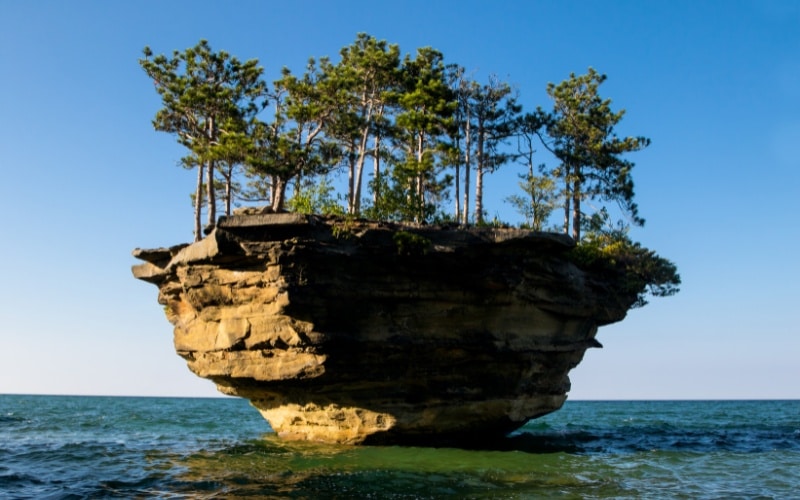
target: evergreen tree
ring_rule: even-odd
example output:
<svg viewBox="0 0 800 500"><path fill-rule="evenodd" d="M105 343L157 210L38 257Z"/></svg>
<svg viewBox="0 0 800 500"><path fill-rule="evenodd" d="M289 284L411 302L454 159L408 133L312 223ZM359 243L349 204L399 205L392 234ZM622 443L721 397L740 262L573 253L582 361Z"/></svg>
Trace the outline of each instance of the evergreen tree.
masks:
<svg viewBox="0 0 800 500"><path fill-rule="evenodd" d="M452 115L456 105L451 90L447 85L443 56L439 51L426 47L417 50L416 57L412 60L409 55L404 59L402 69L402 85L397 98L399 110L396 120L396 132L394 138L401 155L396 160L393 172L394 191L406 198L408 213L413 221L422 222L431 215L436 202L442 197L449 178L439 178L440 159L447 151L445 138L453 125Z"/></svg>
<svg viewBox="0 0 800 500"><path fill-rule="evenodd" d="M337 105L336 98L336 82L330 79L330 62L324 58L318 63L313 58L309 60L305 74L300 79L284 68L281 78L274 83L274 116L271 122L256 121L253 126L253 149L247 161L249 173L264 179L269 179L270 204L274 212L283 210L289 181L298 180L303 176L324 173L338 161L339 153L336 145L324 135L325 127L332 122Z"/></svg>
<svg viewBox="0 0 800 500"><path fill-rule="evenodd" d="M236 179L236 174L240 166L246 164L248 156L253 152L253 138L249 132L253 129L247 127L245 123L239 121L229 120L223 128L218 142L212 149L211 154L217 161L217 171L225 183L221 193L224 203L225 216L231 216L233 198L242 191Z"/></svg>
<svg viewBox="0 0 800 500"><path fill-rule="evenodd" d="M472 142L475 148L475 219L478 224L484 223L483 190L484 174L493 172L511 159L512 155L499 148L513 134L517 116L521 110L509 85L492 76L487 84L481 85L476 82L471 82L468 92L469 106L465 119L473 124L468 128L474 136Z"/></svg>
<svg viewBox="0 0 800 500"><path fill-rule="evenodd" d="M569 234L569 221L570 203L572 212L572 237L580 240L581 220L581 201L588 198L600 198L604 200L617 202L636 224L643 225L645 221L638 216L638 208L634 201L633 182L630 173L634 164L622 158L623 154L639 150L649 145L650 140L643 137L618 137L614 129L624 115L624 109L617 112L611 111L611 100L599 97L598 88L607 78L590 67L586 75L577 76L573 73L570 78L557 85L550 83L547 87L547 92L554 102L554 107L546 123L546 131L552 142L545 144L561 162L557 172L566 186L564 231Z"/></svg>
<svg viewBox="0 0 800 500"><path fill-rule="evenodd" d="M517 150L516 159L527 167L527 173L519 175L521 181L519 185L528 198L515 195L506 198L528 222L527 223L533 230L542 231L545 223L556 206L559 198L558 191L555 181L546 169L546 165L542 163L537 168L534 160L536 152L535 144L545 139L541 137L549 116L538 109L537 111L518 116L514 125L517 141Z"/></svg>
<svg viewBox="0 0 800 500"><path fill-rule="evenodd" d="M480 224L484 217L483 194L485 177L513 158L523 158L529 170L520 183L528 200L508 199L524 212L531 226L542 227L542 214L552 210L555 185L545 177L552 172L563 189L564 231L579 240L583 204L588 198L617 202L636 224L643 224L633 199L632 164L623 154L645 148L650 141L643 137L618 137L615 130L625 111L612 111L609 100L600 98L597 87L607 78L590 68L587 74L546 86L554 105L551 113L540 110L522 116L511 86L492 76L485 85L469 79L460 65L445 66L441 52L425 47L401 59L399 48L361 32L352 44L340 49L341 60L333 65L327 58L311 59L304 74L297 77L285 68L269 97L256 59L244 63L224 52L214 52L205 40L183 52L156 56L146 47L140 65L153 80L163 103L153 122L155 129L173 133L189 151L182 164L198 171L195 205L195 237L201 238L201 211L206 208L209 226L213 226L218 198L225 200L225 214L230 214L234 198L268 201L275 212L284 207L287 188L293 181L298 194L313 192L308 185L343 164L349 177L345 208L349 214L360 215L365 171L370 156L374 164L369 187L373 196L367 213L374 217L423 222L443 213L442 202L449 197L451 183L455 180L455 221L466 224L470 219L471 182L474 182L474 219ZM534 137L555 155L559 165L550 172L534 172ZM518 154L511 154L505 144L515 134L519 141ZM275 107L265 113L267 99Z"/></svg>
<svg viewBox="0 0 800 500"><path fill-rule="evenodd" d="M521 181L518 183L527 196L511 195L505 199L526 219L526 223L532 230L539 231L544 230L546 222L556 205L556 188L554 180L550 176L529 174L520 175Z"/></svg>
<svg viewBox="0 0 800 500"><path fill-rule="evenodd" d="M472 124L473 102L472 98L474 83L466 74L465 69L458 65L449 65L448 70L448 79L455 103L453 119L455 124L450 129L450 148L447 163L454 169L454 220L460 224L468 224L469 220L470 188L471 171L474 161ZM463 176L463 190L462 187L462 174Z"/></svg>
<svg viewBox="0 0 800 500"><path fill-rule="evenodd" d="M336 95L339 105L327 132L329 136L336 138L341 144L348 167L348 213L358 215L360 211L364 170L367 157L372 156L374 164L373 178L380 177L380 140L386 133L387 125L386 114L392 102L392 92L398 83L400 60L400 53L397 45L388 45L385 40L380 40L361 32L354 43L341 50L341 61L333 67L331 77L340 91ZM378 194L377 190L373 202Z"/></svg>
<svg viewBox="0 0 800 500"><path fill-rule="evenodd" d="M214 52L206 40L201 40L197 45L182 52L174 51L171 57L163 55L154 56L149 47L143 49L144 58L138 61L146 73L153 81L164 107L156 113L153 123L155 129L176 134L180 143L188 148L199 166L195 208L195 240L201 239L202 176L205 169L208 224L212 228L216 218L216 205L214 185L215 167L219 157L215 155L223 124L245 120L248 113L254 113L257 108L257 100L263 95L264 83L260 80L263 70L255 59L241 62L224 51Z"/></svg>

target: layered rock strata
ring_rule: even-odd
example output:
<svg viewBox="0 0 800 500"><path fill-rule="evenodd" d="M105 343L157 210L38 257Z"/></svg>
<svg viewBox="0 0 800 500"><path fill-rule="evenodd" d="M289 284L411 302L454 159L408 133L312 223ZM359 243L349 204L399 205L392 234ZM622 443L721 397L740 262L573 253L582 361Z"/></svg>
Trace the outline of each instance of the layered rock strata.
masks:
<svg viewBox="0 0 800 500"><path fill-rule="evenodd" d="M561 407L570 388L568 372L580 362L587 348L599 346L595 338L598 326L621 320L636 297L620 297L603 278L577 268L567 256L574 242L563 235L509 229L416 227L292 214L266 214L222 217L215 230L200 242L163 249L133 251L144 262L132 268L135 277L159 286L159 300L174 328L174 347L193 373L213 381L222 393L248 398L281 437L350 444L371 443L447 444L496 438Z"/></svg>

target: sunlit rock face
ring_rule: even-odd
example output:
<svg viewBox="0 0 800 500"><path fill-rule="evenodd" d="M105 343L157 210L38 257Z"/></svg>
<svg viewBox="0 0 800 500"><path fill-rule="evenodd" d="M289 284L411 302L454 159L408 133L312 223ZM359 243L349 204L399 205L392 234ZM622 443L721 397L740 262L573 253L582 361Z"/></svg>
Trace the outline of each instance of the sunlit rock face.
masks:
<svg viewBox="0 0 800 500"><path fill-rule="evenodd" d="M587 347L599 346L595 338L598 326L621 320L636 297L622 297L610 291L608 283L575 267L567 256L574 243L568 236L511 229L416 227L292 214L266 214L223 217L213 232L199 243L154 250L134 250L134 255L145 262L133 267L134 276L159 286L159 300L174 328L174 346L195 374L213 381L222 393L248 398L281 437L350 444L367 443L445 444L492 440L508 433L531 419L561 408L570 387L568 372L580 362Z"/></svg>

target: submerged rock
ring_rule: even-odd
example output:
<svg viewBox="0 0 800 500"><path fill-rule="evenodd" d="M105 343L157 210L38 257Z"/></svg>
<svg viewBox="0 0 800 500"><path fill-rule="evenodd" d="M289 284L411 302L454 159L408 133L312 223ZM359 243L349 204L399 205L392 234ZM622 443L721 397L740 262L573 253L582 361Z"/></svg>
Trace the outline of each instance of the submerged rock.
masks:
<svg viewBox="0 0 800 500"><path fill-rule="evenodd" d="M144 262L132 268L135 277L159 286L159 300L174 328L174 345L193 373L215 382L221 393L248 398L283 438L343 443L447 444L498 438L535 418L561 408L570 387L568 372L580 362L587 348L600 346L595 337L598 326L622 320L637 296L620 296L606 278L577 268L567 256L574 240L562 235L513 229L420 227L294 214L256 214L221 218L215 230L200 242L163 249L133 251Z"/></svg>

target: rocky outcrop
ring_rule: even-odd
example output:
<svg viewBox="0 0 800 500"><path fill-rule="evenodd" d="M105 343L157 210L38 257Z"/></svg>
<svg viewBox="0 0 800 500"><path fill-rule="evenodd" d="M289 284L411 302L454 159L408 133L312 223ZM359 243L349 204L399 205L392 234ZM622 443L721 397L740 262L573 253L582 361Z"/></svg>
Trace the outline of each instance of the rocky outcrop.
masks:
<svg viewBox="0 0 800 500"><path fill-rule="evenodd" d="M509 229L416 227L293 214L263 214L223 217L210 235L198 243L154 250L134 250L134 256L146 262L133 267L134 276L159 286L159 300L174 328L174 346L195 374L214 381L222 393L248 398L278 434L286 438L343 443L397 443L432 444L494 439L562 406L570 387L568 372L580 362L587 348L599 346L595 338L598 326L621 320L636 297L620 296L606 278L577 268L567 256L574 242L563 235Z"/></svg>

